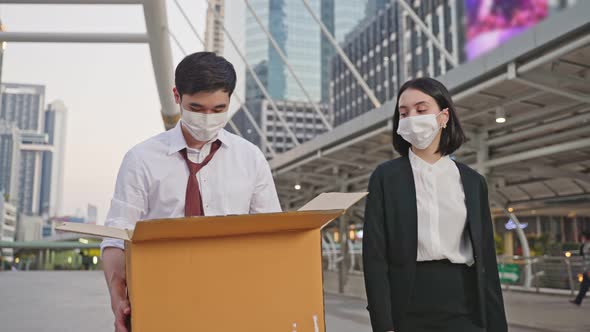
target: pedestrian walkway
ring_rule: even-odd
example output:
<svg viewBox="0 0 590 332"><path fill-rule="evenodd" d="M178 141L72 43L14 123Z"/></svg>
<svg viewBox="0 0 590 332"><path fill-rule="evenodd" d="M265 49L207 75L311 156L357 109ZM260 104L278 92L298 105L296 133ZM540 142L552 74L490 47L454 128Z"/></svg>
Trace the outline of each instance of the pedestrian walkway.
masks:
<svg viewBox="0 0 590 332"><path fill-rule="evenodd" d="M112 331L112 319L108 296L102 272L1 272L0 277L0 330L14 332L97 332ZM576 307L569 303L566 297L506 292L505 297L511 332L567 332L590 331L590 301L581 307ZM327 332L371 332L365 300L339 295L325 294Z"/></svg>
<svg viewBox="0 0 590 332"><path fill-rule="evenodd" d="M575 307L567 301L569 299L559 296L547 296L543 295L509 292L504 295L505 299L510 332L575 332L590 331L590 300L585 307ZM369 318L365 308L366 304L365 300L349 297L326 294L326 308L328 331L363 332L371 332Z"/></svg>
<svg viewBox="0 0 590 332"><path fill-rule="evenodd" d="M573 332L590 331L590 300L588 297L585 302L580 308L568 302L574 297L525 293L511 291L507 291L504 295L509 323L513 326L521 326L533 328L537 331L558 332Z"/></svg>

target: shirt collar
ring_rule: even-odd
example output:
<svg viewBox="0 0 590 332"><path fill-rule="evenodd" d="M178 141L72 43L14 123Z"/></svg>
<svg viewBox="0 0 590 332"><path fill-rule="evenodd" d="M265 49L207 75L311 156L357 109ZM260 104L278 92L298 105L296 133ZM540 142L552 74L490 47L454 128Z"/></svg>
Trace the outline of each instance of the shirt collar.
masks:
<svg viewBox="0 0 590 332"><path fill-rule="evenodd" d="M181 122L182 121L178 121L175 127L169 130L169 144L168 155L170 155L180 151L185 148L188 148L184 137L182 133ZM214 141L218 139L222 142L222 146L230 147L229 143L230 139L228 133L223 129L221 129L218 134L216 139L211 140Z"/></svg>
<svg viewBox="0 0 590 332"><path fill-rule="evenodd" d="M417 170L430 169L440 169L440 170L444 169L453 163L449 156L442 156L438 161L433 164L427 162L422 159L413 152L411 148L409 150L409 157L412 168Z"/></svg>

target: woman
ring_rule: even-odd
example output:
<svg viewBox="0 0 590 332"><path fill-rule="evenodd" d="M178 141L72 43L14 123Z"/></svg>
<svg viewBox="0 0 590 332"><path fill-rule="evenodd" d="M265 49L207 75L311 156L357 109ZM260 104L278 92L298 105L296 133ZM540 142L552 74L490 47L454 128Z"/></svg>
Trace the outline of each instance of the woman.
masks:
<svg viewBox="0 0 590 332"><path fill-rule="evenodd" d="M363 246L363 256L368 307L374 332L394 331L399 332L441 331L464 332L480 331L495 332L507 332L507 327L498 273L486 182L484 177L464 164L454 162L449 156L460 147L465 140L450 94L440 82L430 78L419 78L405 83L400 89L393 119L393 146L403 157L380 164L370 178L366 207Z"/></svg>

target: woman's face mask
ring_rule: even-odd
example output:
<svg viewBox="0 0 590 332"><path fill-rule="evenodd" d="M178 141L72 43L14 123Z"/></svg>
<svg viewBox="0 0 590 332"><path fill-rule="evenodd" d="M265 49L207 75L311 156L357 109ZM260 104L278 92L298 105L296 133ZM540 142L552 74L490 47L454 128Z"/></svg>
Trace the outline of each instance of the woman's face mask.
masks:
<svg viewBox="0 0 590 332"><path fill-rule="evenodd" d="M448 118L448 108L444 108L441 112L436 101L429 95L421 91L413 89L408 89L402 93L398 101L400 118L397 133L414 147L421 150L428 148L434 141L442 127L446 127L446 123Z"/></svg>
<svg viewBox="0 0 590 332"><path fill-rule="evenodd" d="M438 118L443 112L436 114L432 114L411 116L400 120L397 133L413 146L418 149L423 150L429 147L435 139L441 128L438 121Z"/></svg>

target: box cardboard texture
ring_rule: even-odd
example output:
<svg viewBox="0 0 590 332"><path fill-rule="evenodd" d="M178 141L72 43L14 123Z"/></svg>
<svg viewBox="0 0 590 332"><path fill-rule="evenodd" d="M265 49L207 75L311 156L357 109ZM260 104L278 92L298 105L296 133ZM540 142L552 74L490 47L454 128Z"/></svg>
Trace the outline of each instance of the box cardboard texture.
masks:
<svg viewBox="0 0 590 332"><path fill-rule="evenodd" d="M131 324L134 332L167 331L193 331L214 332L218 331L269 332L325 332L322 270L321 229L339 216L364 197L367 193L323 193L297 211L281 213L182 218L137 222L134 230L119 229L95 225L62 223L57 230L125 240L128 291L132 309Z"/></svg>

